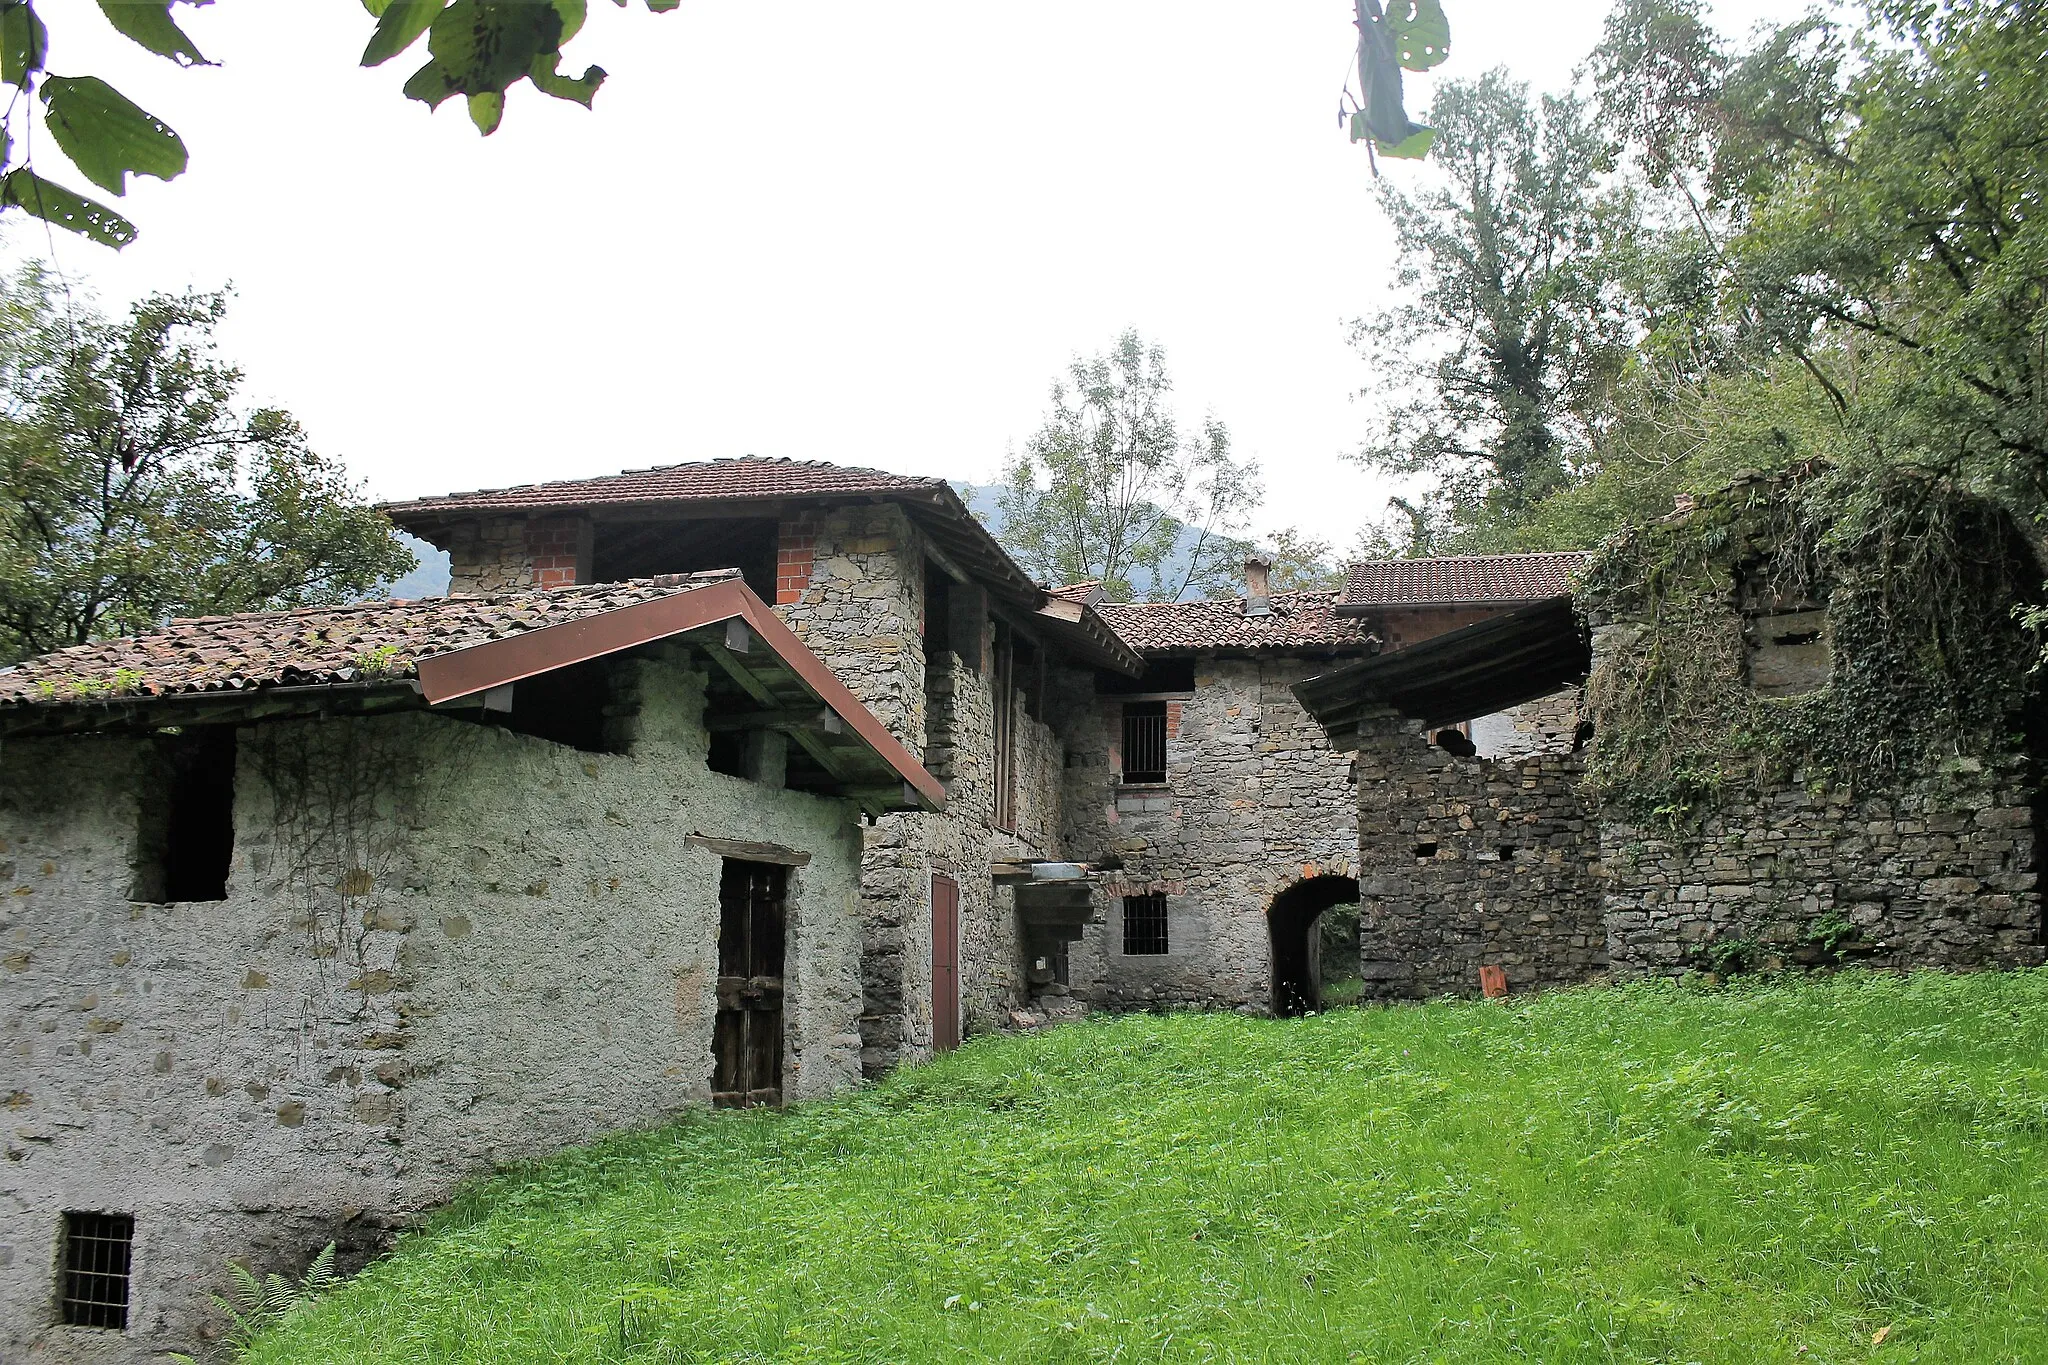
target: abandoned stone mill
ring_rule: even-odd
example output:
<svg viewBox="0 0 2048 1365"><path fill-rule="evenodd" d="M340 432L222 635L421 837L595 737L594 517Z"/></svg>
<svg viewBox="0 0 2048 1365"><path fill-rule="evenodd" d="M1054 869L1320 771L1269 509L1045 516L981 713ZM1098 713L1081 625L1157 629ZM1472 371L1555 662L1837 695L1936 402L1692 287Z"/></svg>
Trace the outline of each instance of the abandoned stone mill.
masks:
<svg viewBox="0 0 2048 1365"><path fill-rule="evenodd" d="M1783 490L1755 480L1599 551L1354 563L1340 591L1274 593L1255 558L1235 599L1113 604L1094 586L1031 582L944 480L749 457L401 503L388 515L452 557L449 596L186 621L0 670L0 893L6 1162L0 1170L0 1360L138 1362L205 1345L211 1272L228 1260L295 1268L331 1240L349 1267L476 1174L698 1106L776 1104L828 1095L986 1031L1037 1027L1095 1009L1201 1008L1290 1016L1346 1001L1510 994L1601 979L1804 965L2007 967L2040 964L2038 698L2018 642L1986 665L2010 723L1982 727L1975 749L1898 749L1856 782L1824 781L1794 760L1707 790L1655 756L1680 715L1669 662L1680 645L1702 706L1808 709L1885 667L1853 574L1808 570L1769 514ZM2030 543L1984 516L1985 562L2041 578ZM2010 619L1991 571L1955 583L1989 621ZM1690 565L1683 602L1648 558Z"/></svg>

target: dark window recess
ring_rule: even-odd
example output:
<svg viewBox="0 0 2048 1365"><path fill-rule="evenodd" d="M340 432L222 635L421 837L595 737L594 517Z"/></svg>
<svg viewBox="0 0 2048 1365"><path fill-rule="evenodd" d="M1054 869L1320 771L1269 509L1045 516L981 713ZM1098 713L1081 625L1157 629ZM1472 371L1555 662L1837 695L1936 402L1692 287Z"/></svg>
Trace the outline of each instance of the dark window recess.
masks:
<svg viewBox="0 0 2048 1365"><path fill-rule="evenodd" d="M624 718L614 715L611 665L609 660L592 660L521 679L512 685L512 703L510 712L490 710L452 713L466 715L533 737L595 753L626 753L629 728L616 722Z"/></svg>
<svg viewBox="0 0 2048 1365"><path fill-rule="evenodd" d="M1167 906L1165 894L1123 896L1123 955L1165 955L1169 950Z"/></svg>
<svg viewBox="0 0 2048 1365"><path fill-rule="evenodd" d="M689 573L726 568L739 568L747 585L767 602L775 601L779 528L775 518L696 518L653 522L598 522L594 534L592 575L595 582L614 582L671 573Z"/></svg>
<svg viewBox="0 0 2048 1365"><path fill-rule="evenodd" d="M1431 842L1425 842L1414 845L1414 856L1419 859L1427 859L1434 858L1438 851L1438 844Z"/></svg>
<svg viewBox="0 0 2048 1365"><path fill-rule="evenodd" d="M923 636L927 661L950 650L951 578L933 562L927 560L925 566L925 595L923 613Z"/></svg>
<svg viewBox="0 0 2048 1365"><path fill-rule="evenodd" d="M1122 779L1125 784L1164 783L1167 779L1167 702L1127 702L1122 709Z"/></svg>
<svg viewBox="0 0 2048 1365"><path fill-rule="evenodd" d="M92 1212L66 1212L63 1216L61 1319L65 1325L120 1330L127 1327L134 1224L133 1215Z"/></svg>
<svg viewBox="0 0 2048 1365"><path fill-rule="evenodd" d="M1140 676L1134 679L1106 671L1097 671L1096 688L1098 693L1108 695L1141 695L1166 692L1193 692L1195 688L1195 668L1193 659L1167 659L1152 661Z"/></svg>
<svg viewBox="0 0 2048 1365"><path fill-rule="evenodd" d="M1017 699L1015 691L1016 655L1014 636L1007 626L998 621L994 639L991 686L993 704L994 790L992 825L1002 832L1014 832L1016 812L1015 738Z"/></svg>
<svg viewBox="0 0 2048 1365"><path fill-rule="evenodd" d="M137 873L132 899L151 902L191 902L224 900L234 844L233 813L236 738L233 726L199 726L156 737L153 769L146 773L140 798Z"/></svg>
<svg viewBox="0 0 2048 1365"><path fill-rule="evenodd" d="M1498 849L1499 860L1503 862L1513 862L1516 852L1515 845L1500 845Z"/></svg>

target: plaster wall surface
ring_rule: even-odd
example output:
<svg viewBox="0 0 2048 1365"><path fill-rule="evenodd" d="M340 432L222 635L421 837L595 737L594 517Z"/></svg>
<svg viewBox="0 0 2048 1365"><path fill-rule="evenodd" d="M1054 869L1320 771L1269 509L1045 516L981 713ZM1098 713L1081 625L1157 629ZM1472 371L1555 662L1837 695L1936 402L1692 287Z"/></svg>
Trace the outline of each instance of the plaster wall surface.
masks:
<svg viewBox="0 0 2048 1365"><path fill-rule="evenodd" d="M0 1038L5 1057L5 1165L0 1167L0 1360L137 1362L196 1345L215 1325L205 1292L225 1287L228 1257L296 1268L330 1238L358 1262L395 1226L489 1167L669 1116L709 1100L720 860L691 834L774 843L811 855L791 878L785 1088L792 1099L823 1095L859 1079L859 842L849 806L708 771L700 676L675 657L630 663L629 752L594 754L437 714L263 722L238 732L234 851L225 901L160 905L130 902L147 740L124 736L10 741L0 752ZM64 1209L133 1212L137 1231L129 1331L56 1327L54 1262Z"/></svg>
<svg viewBox="0 0 2048 1365"><path fill-rule="evenodd" d="M1120 784L1121 698L1083 694L1071 731L1066 793L1067 842L1075 858L1121 861L1122 870L1095 883L1096 916L1069 953L1070 989L1091 1003L1113 1008L1188 1006L1263 1011L1271 1007L1271 945L1266 914L1274 896L1299 880L1322 875L1352 876L1358 856L1357 807L1350 783L1350 756L1337 750L1288 690L1292 684L1329 668L1328 660L1293 655L1198 657L1194 691L1170 713L1166 784L1133 788ZM1128 955L1123 950L1123 896L1157 892L1166 895L1169 951L1163 955Z"/></svg>

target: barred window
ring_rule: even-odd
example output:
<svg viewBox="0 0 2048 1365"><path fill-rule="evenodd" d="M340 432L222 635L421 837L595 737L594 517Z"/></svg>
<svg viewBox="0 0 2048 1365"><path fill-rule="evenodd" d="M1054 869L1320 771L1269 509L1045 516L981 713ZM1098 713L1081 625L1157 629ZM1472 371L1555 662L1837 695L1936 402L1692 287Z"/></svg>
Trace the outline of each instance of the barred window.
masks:
<svg viewBox="0 0 2048 1365"><path fill-rule="evenodd" d="M1162 701L1126 703L1123 709L1122 778L1125 783L1164 783L1167 779L1167 703Z"/></svg>
<svg viewBox="0 0 2048 1365"><path fill-rule="evenodd" d="M134 1219L132 1215L91 1212L66 1212L63 1216L63 1251L62 1322L68 1325L119 1330L127 1328Z"/></svg>
<svg viewBox="0 0 2048 1365"><path fill-rule="evenodd" d="M1123 897L1123 955L1165 955L1169 950L1166 895L1155 893Z"/></svg>

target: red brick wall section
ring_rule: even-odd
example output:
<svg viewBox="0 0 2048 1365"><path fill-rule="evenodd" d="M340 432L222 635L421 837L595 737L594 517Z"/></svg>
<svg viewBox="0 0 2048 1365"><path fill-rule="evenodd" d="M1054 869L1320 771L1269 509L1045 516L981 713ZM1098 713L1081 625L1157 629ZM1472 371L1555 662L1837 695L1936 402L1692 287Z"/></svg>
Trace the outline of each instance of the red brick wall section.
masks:
<svg viewBox="0 0 2048 1365"><path fill-rule="evenodd" d="M1169 701L1166 705L1166 731L1169 739L1174 739L1178 737L1183 703L1176 701Z"/></svg>
<svg viewBox="0 0 2048 1365"><path fill-rule="evenodd" d="M532 567L534 587L549 588L572 585L578 582L580 554L584 523L578 519L554 519L529 522L526 529L526 544Z"/></svg>
<svg viewBox="0 0 2048 1365"><path fill-rule="evenodd" d="M811 584L816 529L807 518L782 521L778 529L778 544L775 600L777 605L797 603Z"/></svg>

